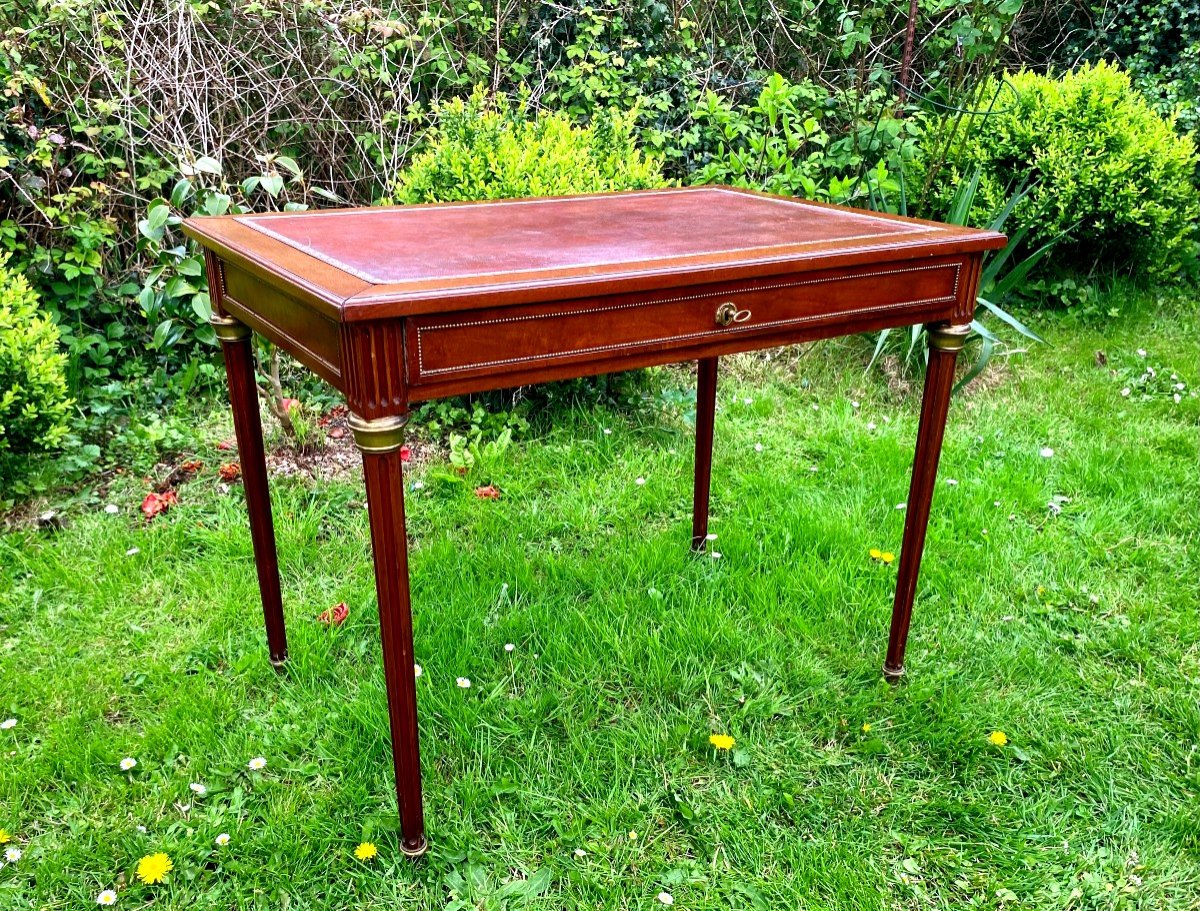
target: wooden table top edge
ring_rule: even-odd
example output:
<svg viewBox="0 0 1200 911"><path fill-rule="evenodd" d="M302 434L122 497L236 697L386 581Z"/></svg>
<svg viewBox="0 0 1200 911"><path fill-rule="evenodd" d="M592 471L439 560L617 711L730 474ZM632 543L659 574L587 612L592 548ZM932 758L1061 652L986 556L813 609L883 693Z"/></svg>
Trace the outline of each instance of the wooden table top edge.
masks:
<svg viewBox="0 0 1200 911"><path fill-rule="evenodd" d="M641 194L719 191L773 200L927 228L898 240L896 235L882 235L880 241L849 246L833 241L800 240L795 246L741 249L737 256L710 254L671 257L656 262L631 260L623 272L572 267L500 273L486 282L474 278L426 279L387 283L369 281L300 249L278 241L236 220L244 216L200 216L184 220L184 233L223 260L293 294L328 317L347 322L499 306L514 306L609 294L646 292L753 277L789 275L868 262L878 264L961 254L967 255L1002 248L1008 239L1001 233L728 187L708 186L492 201L310 210L314 213L372 213L387 209L414 209L507 204L532 201L571 200ZM271 246L300 263L292 270L250 248L255 244ZM307 214L301 211L255 214L255 220Z"/></svg>

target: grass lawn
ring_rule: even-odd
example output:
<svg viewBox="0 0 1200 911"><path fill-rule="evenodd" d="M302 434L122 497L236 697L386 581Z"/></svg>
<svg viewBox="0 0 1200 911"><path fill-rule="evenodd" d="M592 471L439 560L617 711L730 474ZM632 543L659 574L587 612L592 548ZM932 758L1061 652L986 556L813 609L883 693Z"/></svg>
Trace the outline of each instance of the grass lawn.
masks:
<svg viewBox="0 0 1200 911"><path fill-rule="evenodd" d="M591 412L563 415L467 485L417 470L409 507L429 855L415 866L399 855L383 684L361 484L276 481L274 491L292 659L281 676L268 663L240 488L222 497L211 471L224 454L201 451L209 472L181 489L181 505L147 525L136 510L146 487L130 483L108 495L122 510L79 509L62 532L17 531L0 538L0 717L18 721L0 733L0 823L24 856L0 870L0 908L89 908L110 887L126 908L655 908L666 891L679 909L1200 908L1200 397L1200 324L1194 302L1144 297L1102 329L1042 317L1049 343L1015 360L989 388L954 401L903 684L880 679L896 567L870 560L869 549L899 550L918 402L861 370L862 341L824 345L799 358L741 359L723 373L719 396L712 525L721 559L689 557L692 435L678 419ZM164 850L175 864L164 885L133 882L138 858ZM343 599L351 610L342 628L325 628L315 616ZM733 751L716 754L707 739L715 731L737 738ZM495 503L471 494L486 479L504 491ZM380 848L369 864L352 854L363 839Z"/></svg>

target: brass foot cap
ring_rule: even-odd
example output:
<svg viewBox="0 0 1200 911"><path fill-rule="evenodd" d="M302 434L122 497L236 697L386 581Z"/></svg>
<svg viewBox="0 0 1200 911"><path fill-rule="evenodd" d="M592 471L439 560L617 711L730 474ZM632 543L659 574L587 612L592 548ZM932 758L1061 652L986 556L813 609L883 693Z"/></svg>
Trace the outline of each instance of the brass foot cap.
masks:
<svg viewBox="0 0 1200 911"><path fill-rule="evenodd" d="M904 675L905 671L903 666L896 667L892 667L885 663L882 669L885 679L890 683L897 683Z"/></svg>
<svg viewBox="0 0 1200 911"><path fill-rule="evenodd" d="M423 835L416 845L412 846L403 841L401 842L400 847L403 854L411 858L417 858L423 855L428 850L428 842Z"/></svg>

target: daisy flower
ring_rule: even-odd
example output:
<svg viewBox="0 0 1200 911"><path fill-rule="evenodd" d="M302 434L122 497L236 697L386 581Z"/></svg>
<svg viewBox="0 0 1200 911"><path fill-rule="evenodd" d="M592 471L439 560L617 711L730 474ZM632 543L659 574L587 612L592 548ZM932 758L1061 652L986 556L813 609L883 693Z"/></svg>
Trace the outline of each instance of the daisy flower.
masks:
<svg viewBox="0 0 1200 911"><path fill-rule="evenodd" d="M214 839L216 845L222 847L228 845L230 842L231 838L228 833L222 832L216 836L215 841Z"/></svg>
<svg viewBox="0 0 1200 911"><path fill-rule="evenodd" d="M137 766L137 760L131 757L127 757L120 760L119 766L122 771L129 771Z"/></svg>
<svg viewBox="0 0 1200 911"><path fill-rule="evenodd" d="M467 689L471 687L471 682L469 678L463 677L456 678L456 683L459 688Z"/></svg>
<svg viewBox="0 0 1200 911"><path fill-rule="evenodd" d="M354 853L357 858L362 861L369 861L378 855L378 849L372 842L361 842L355 849Z"/></svg>
<svg viewBox="0 0 1200 911"><path fill-rule="evenodd" d="M189 788L191 791L199 796L205 796L208 790L204 784L197 782L189 783Z"/></svg>
<svg viewBox="0 0 1200 911"><path fill-rule="evenodd" d="M10 718L0 721L0 729L7 730L14 728L17 724L17 719L13 718Z"/></svg>
<svg viewBox="0 0 1200 911"><path fill-rule="evenodd" d="M419 664L414 664L414 678L420 678L423 674L423 667Z"/></svg>
<svg viewBox="0 0 1200 911"><path fill-rule="evenodd" d="M116 905L118 896L114 890L109 889L100 892L96 899L97 905L107 906Z"/></svg>
<svg viewBox="0 0 1200 911"><path fill-rule="evenodd" d="M510 653L515 650L515 645L512 643L506 643L504 646L504 651Z"/></svg>
<svg viewBox="0 0 1200 911"><path fill-rule="evenodd" d="M15 847L10 847L5 850L5 859L9 864L14 864L21 859L23 851Z"/></svg>
<svg viewBox="0 0 1200 911"><path fill-rule="evenodd" d="M252 770L260 770L266 767L267 762L264 757L259 756L251 759L248 763L248 768Z"/></svg>
<svg viewBox="0 0 1200 911"><path fill-rule="evenodd" d="M153 884L163 882L167 873L173 869L173 864L169 857L166 853L161 852L142 857L137 864L136 875L139 880L147 884Z"/></svg>
<svg viewBox="0 0 1200 911"><path fill-rule="evenodd" d="M664 890L657 895L657 899L661 904L669 906L673 905L674 901L673 896Z"/></svg>

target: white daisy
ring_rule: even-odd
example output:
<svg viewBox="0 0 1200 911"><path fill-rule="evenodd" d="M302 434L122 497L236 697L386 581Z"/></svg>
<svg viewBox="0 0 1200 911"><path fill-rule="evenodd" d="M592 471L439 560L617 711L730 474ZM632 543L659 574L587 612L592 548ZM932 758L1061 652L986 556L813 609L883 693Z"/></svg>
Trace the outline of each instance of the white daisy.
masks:
<svg viewBox="0 0 1200 911"><path fill-rule="evenodd" d="M949 486L957 486L959 483L957 479L951 478L946 478L945 483Z"/></svg>
<svg viewBox="0 0 1200 911"><path fill-rule="evenodd" d="M755 443L754 450L761 453L764 449L763 444L759 443Z"/></svg>
<svg viewBox="0 0 1200 911"><path fill-rule="evenodd" d="M203 784L198 782L194 782L189 785L190 790L194 793L200 796L204 796L207 792L207 787Z"/></svg>
<svg viewBox="0 0 1200 911"><path fill-rule="evenodd" d="M134 547L130 547L126 552L126 556L132 556L136 555L140 552L140 548Z"/></svg>
<svg viewBox="0 0 1200 911"><path fill-rule="evenodd" d="M137 760L131 757L126 757L121 760L119 764L121 771L128 771L137 766Z"/></svg>
<svg viewBox="0 0 1200 911"><path fill-rule="evenodd" d="M877 429L877 425L873 422L868 422L865 428L869 431L873 431Z"/></svg>
<svg viewBox="0 0 1200 911"><path fill-rule="evenodd" d="M422 481L418 480L411 483L411 490L416 491L423 489L425 485Z"/></svg>
<svg viewBox="0 0 1200 911"><path fill-rule="evenodd" d="M1 722L0 723L0 729L7 730L11 729L15 727L17 723L17 719L13 718L8 718Z"/></svg>
<svg viewBox="0 0 1200 911"><path fill-rule="evenodd" d="M225 846L229 844L230 840L230 835L224 832L219 834L216 837L214 841L217 846Z"/></svg>
<svg viewBox="0 0 1200 911"><path fill-rule="evenodd" d="M1123 397L1127 397L1130 395L1131 391L1130 387L1126 387L1121 390L1120 395Z"/></svg>
<svg viewBox="0 0 1200 911"><path fill-rule="evenodd" d="M414 664L414 678L420 678L423 674L423 670L422 666L418 664Z"/></svg>
<svg viewBox="0 0 1200 911"><path fill-rule="evenodd" d="M706 536L706 541L713 541L717 540L718 536L716 533L707 533Z"/></svg>
<svg viewBox="0 0 1200 911"><path fill-rule="evenodd" d="M471 682L469 678L463 677L456 677L456 683L459 688L467 689L471 687Z"/></svg>
<svg viewBox="0 0 1200 911"><path fill-rule="evenodd" d="M10 847L5 850L5 858L8 863L13 864L19 861L22 856L22 851L15 847Z"/></svg>
<svg viewBox="0 0 1200 911"><path fill-rule="evenodd" d="M611 428L603 428L603 434L607 436L612 434L612 432Z"/></svg>
<svg viewBox="0 0 1200 911"><path fill-rule="evenodd" d="M1039 453L1041 457L1046 458L1052 458L1055 453L1052 447L1042 447Z"/></svg>
<svg viewBox="0 0 1200 911"><path fill-rule="evenodd" d="M118 514L120 508L115 504L109 504L105 506L105 512L110 515ZM115 892L114 894L114 900L115 898ZM104 893L100 893L103 895Z"/></svg>
<svg viewBox="0 0 1200 911"><path fill-rule="evenodd" d="M640 487L646 483L646 479L640 476L635 479L635 484Z"/></svg>
<svg viewBox="0 0 1200 911"><path fill-rule="evenodd" d="M674 904L673 896L669 893L664 891L658 894L657 899L661 904L669 906Z"/></svg>
<svg viewBox="0 0 1200 911"><path fill-rule="evenodd" d="M252 758L248 763L248 768L252 770L261 770L266 766L267 762L265 758L260 756Z"/></svg>
<svg viewBox="0 0 1200 911"><path fill-rule="evenodd" d="M512 643L505 643L504 648L505 652L512 653L515 649L515 645Z"/></svg>
<svg viewBox="0 0 1200 911"><path fill-rule="evenodd" d="M118 896L116 892L110 889L100 892L96 899L97 905L107 906L116 905Z"/></svg>
<svg viewBox="0 0 1200 911"><path fill-rule="evenodd" d="M895 509L903 511L907 508L907 504L903 502L896 504Z"/></svg>
<svg viewBox="0 0 1200 911"><path fill-rule="evenodd" d="M710 552L710 557L715 560L723 558L721 552L715 550Z"/></svg>

